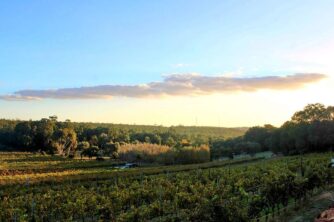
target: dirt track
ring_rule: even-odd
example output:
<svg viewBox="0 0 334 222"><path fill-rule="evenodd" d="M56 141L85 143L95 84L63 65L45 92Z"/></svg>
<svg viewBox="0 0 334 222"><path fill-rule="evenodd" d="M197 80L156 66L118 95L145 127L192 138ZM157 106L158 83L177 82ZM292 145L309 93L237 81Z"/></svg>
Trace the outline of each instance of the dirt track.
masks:
<svg viewBox="0 0 334 222"><path fill-rule="evenodd" d="M293 213L291 213L291 216L287 216L287 217L280 220L278 221L297 222L313 222L316 217L323 211L327 209L334 204L334 192L332 191L328 191L320 194L312 198L304 205L297 211Z"/></svg>

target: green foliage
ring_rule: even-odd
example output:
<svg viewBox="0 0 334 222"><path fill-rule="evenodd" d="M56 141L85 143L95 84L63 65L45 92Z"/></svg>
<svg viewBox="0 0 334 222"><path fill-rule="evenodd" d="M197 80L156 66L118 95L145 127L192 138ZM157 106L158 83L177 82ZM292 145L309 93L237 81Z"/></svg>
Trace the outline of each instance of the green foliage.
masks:
<svg viewBox="0 0 334 222"><path fill-rule="evenodd" d="M304 110L296 112L292 117L290 121L285 122L280 128L276 128L270 125L266 125L263 127L253 127L247 130L244 136L225 140L220 139L211 141L211 154L213 159L225 156L232 156L243 152L251 154L258 151L259 147L256 144L260 145L260 150L263 151L271 150L275 153L282 153L286 155L293 155L310 152L322 152L334 150L334 108L330 106L326 108L324 105L316 103L307 105Z"/></svg>
<svg viewBox="0 0 334 222"><path fill-rule="evenodd" d="M90 158L95 157L97 156L99 151L99 147L97 146L93 146L95 145L88 147L90 148L84 149L81 153L81 155L86 156L88 156Z"/></svg>
<svg viewBox="0 0 334 222"><path fill-rule="evenodd" d="M128 221L224 221L228 222L239 221L248 221L262 216L269 212L274 212L294 200L298 200L317 187L332 183L332 169L327 167L328 159L333 153L307 155L302 158L307 167L304 177L300 173L300 157L290 157L262 162L228 168L224 167L201 169L195 167L187 171L172 171L156 174L143 174L147 169L137 169L119 172L119 176L102 177L102 173L97 173L95 177L87 178L80 174L80 180L67 180L56 182L47 181L43 183L28 184L29 183L6 186L1 186L0 199L0 221L7 221L19 220L28 221ZM182 169L185 166L177 166Z"/></svg>
<svg viewBox="0 0 334 222"><path fill-rule="evenodd" d="M120 147L120 143L116 142L117 143L109 142L107 143L106 144L104 150L106 155L109 156L114 159L118 158L118 154Z"/></svg>
<svg viewBox="0 0 334 222"><path fill-rule="evenodd" d="M39 121L18 121L0 120L0 144L2 144L16 148L16 150L27 151L35 151L39 150L44 151L55 154L59 154L68 156L74 152L76 148L77 144L77 135L74 129L72 124L68 121L62 123L57 121L57 116L52 116L48 119L44 118Z"/></svg>
<svg viewBox="0 0 334 222"><path fill-rule="evenodd" d="M325 107L324 105L319 103L314 103L316 104L310 104L305 107L302 111L297 112L292 116L291 121L295 123L300 123L305 122L310 123L316 121L330 121L334 120L334 107L328 106L330 107Z"/></svg>
<svg viewBox="0 0 334 222"><path fill-rule="evenodd" d="M90 146L89 142L85 141L82 141L78 143L77 148L77 149L81 151L89 148Z"/></svg>
<svg viewBox="0 0 334 222"><path fill-rule="evenodd" d="M227 138L241 135L245 132L246 128L230 128L208 127L195 127L175 126L169 127L157 126L129 125L94 123L73 123L68 120L64 122L59 122L56 116L42 119L39 121L28 121L0 120L0 144L14 148L18 151L37 151L39 150L57 154L66 154L73 153L77 144L84 142L88 142L90 146L97 146L101 149L108 155L117 155L117 152L110 152L110 144L123 143L150 143L160 145L166 145L171 147L194 146L199 146L209 143L210 139L215 138Z"/></svg>
<svg viewBox="0 0 334 222"><path fill-rule="evenodd" d="M271 125L266 125L263 127L253 127L247 130L243 138L244 140L244 141L257 143L260 145L260 149L263 151L265 151L269 149L270 147L270 140L269 142L272 133L274 132L276 128Z"/></svg>

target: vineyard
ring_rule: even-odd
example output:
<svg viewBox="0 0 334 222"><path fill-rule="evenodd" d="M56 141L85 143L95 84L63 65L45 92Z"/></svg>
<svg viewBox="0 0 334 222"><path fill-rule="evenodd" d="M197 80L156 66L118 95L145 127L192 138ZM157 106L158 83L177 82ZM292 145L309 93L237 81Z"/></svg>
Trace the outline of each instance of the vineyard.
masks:
<svg viewBox="0 0 334 222"><path fill-rule="evenodd" d="M334 56L334 0L252 1L215 0L117 1L113 0L91 1L66 0L48 1L22 1L0 0L0 222L334 222L334 65L332 61Z"/></svg>
<svg viewBox="0 0 334 222"><path fill-rule="evenodd" d="M333 153L324 153L280 158L269 160L255 159L214 162L210 163L176 166L147 167L120 171L113 169L107 164L116 164L111 162L99 163L95 161L86 162L90 168L83 169L83 164L79 161L59 160L48 157L32 157L28 155L14 158L7 154L1 156L1 168L2 172L9 166L19 169L21 174L1 175L0 202L0 221L149 221L248 221L272 214L291 204L296 204L309 193L318 188L327 186L332 183L332 173L327 164ZM24 172L22 166L30 161L32 169L43 169L43 173ZM54 170L56 164L65 166L59 172Z"/></svg>

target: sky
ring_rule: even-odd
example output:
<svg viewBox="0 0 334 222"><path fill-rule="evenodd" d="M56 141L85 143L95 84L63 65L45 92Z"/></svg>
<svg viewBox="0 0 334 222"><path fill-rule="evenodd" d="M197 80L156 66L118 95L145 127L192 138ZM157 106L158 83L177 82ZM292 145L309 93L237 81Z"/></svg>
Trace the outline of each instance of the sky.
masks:
<svg viewBox="0 0 334 222"><path fill-rule="evenodd" d="M60 120L70 119L74 121L120 123L128 124L187 125L236 127L262 125L268 123L279 126L307 104L318 102L328 105L334 105L333 95L334 91L334 0L291 0L287 1L267 0L154 0L122 1L110 0L88 1L82 0L36 1L0 0L0 118L17 119L38 119L56 114Z"/></svg>

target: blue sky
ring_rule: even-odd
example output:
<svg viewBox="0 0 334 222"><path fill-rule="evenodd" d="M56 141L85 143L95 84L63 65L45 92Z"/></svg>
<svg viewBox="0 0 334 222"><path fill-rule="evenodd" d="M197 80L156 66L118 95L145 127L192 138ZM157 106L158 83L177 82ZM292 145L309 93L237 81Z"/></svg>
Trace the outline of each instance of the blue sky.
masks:
<svg viewBox="0 0 334 222"><path fill-rule="evenodd" d="M0 95L9 95L21 90L42 90L107 85L134 85L163 81L163 75L197 73L206 76L226 76L247 77L284 76L296 73L322 73L332 77L333 67L330 60L334 36L334 1L326 0L313 1L309 0L275 1L236 0L230 1L214 0L202 1L198 0L122 1L0 1ZM174 98L165 99L157 104L156 119L148 119L144 108L139 112L129 112L127 117L122 116L121 110L131 107L143 107L152 99L122 98L108 100L92 99L73 99L69 102L61 99L46 98L41 101L0 101L0 117L10 118L37 119L52 113L65 118L69 117L78 121L95 121L154 124L159 121L159 115ZM232 107L225 95L217 98L223 106L214 106L218 101L201 95L196 104L205 104L224 116L225 106ZM240 125L259 124L272 121L279 123L301 105L291 101L289 111L278 120L268 119L252 122L246 121L233 123L233 119L228 125ZM99 107L94 118L81 116L66 109L79 110L87 106ZM193 120L187 120L180 109L180 115L160 122L164 124L192 124ZM214 120L206 120L204 111L198 114L203 120L202 125L217 125ZM245 92L243 99L250 93L256 101L260 101L257 93ZM114 118L109 118L104 110L113 110L111 114ZM320 96L320 102L329 103ZM302 103L312 102L310 98ZM213 102L208 105L204 100ZM29 109L21 110L27 105ZM282 92L274 92L279 96Z"/></svg>

